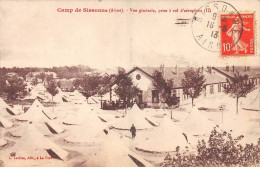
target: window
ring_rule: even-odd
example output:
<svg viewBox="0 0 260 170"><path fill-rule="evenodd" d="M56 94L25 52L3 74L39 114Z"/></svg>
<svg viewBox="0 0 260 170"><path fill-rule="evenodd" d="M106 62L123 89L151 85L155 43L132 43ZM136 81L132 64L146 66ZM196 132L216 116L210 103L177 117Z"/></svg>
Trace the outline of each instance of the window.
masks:
<svg viewBox="0 0 260 170"><path fill-rule="evenodd" d="M136 77L137 80L140 80L141 79L141 75L139 74L137 74Z"/></svg>
<svg viewBox="0 0 260 170"><path fill-rule="evenodd" d="M152 93L152 103L159 103L159 94L158 90L153 90Z"/></svg>
<svg viewBox="0 0 260 170"><path fill-rule="evenodd" d="M210 87L210 94L214 94L214 86L212 84Z"/></svg>
<svg viewBox="0 0 260 170"><path fill-rule="evenodd" d="M218 92L221 92L221 84L218 84Z"/></svg>
<svg viewBox="0 0 260 170"><path fill-rule="evenodd" d="M189 96L185 94L182 96L184 96L184 100L189 99L187 97Z"/></svg>

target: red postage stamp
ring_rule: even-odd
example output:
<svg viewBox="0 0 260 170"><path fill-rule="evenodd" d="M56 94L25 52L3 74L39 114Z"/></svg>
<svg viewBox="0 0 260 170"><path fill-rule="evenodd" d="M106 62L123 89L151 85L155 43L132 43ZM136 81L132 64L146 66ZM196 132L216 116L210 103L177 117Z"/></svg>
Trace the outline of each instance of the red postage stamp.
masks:
<svg viewBox="0 0 260 170"><path fill-rule="evenodd" d="M254 13L244 13L240 14L222 14L220 15L221 37L221 56L242 56L255 55L255 42L254 17Z"/></svg>

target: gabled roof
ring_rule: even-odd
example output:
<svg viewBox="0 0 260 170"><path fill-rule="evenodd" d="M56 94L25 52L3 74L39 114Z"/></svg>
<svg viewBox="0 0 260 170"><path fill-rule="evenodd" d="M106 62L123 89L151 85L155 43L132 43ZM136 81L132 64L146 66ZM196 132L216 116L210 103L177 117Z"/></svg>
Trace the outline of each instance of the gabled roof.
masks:
<svg viewBox="0 0 260 170"><path fill-rule="evenodd" d="M155 70L162 71L164 71L164 78L170 80L168 79L173 79L174 83L173 89L174 88L181 88L181 81L184 77L184 72L190 67L163 67L165 68L159 67L135 67L125 74L129 75L138 69L140 71L149 77L153 79L153 74ZM211 71L207 71L209 70L207 68L203 68L203 73L205 77L206 81L205 83L206 85L227 82L226 78L230 78L234 76L234 72L232 71L226 71L225 67L212 67ZM237 66L236 65L235 70L239 71L242 75L247 74L251 77L260 77L260 67L250 67L250 71L245 71L245 67L241 66ZM112 87L116 82L114 81L107 87ZM223 75L224 76L219 75L219 73ZM231 66L229 69L232 70Z"/></svg>
<svg viewBox="0 0 260 170"><path fill-rule="evenodd" d="M234 77L234 75L237 71L238 72L242 75L246 75L246 74L251 78L255 78L260 77L260 67L255 66L253 67L254 66L249 67L249 69L248 71L248 67L244 66L234 66L234 72L233 70L233 66L229 66L227 70L227 67L213 67L213 69L222 74L228 77L229 78Z"/></svg>
<svg viewBox="0 0 260 170"><path fill-rule="evenodd" d="M137 69L143 72L152 78L154 77L152 76L155 70L161 71L163 68L164 74L164 78L170 80L168 79L173 79L174 83L174 88L180 88L181 86L181 81L184 77L184 73L190 67L166 67L162 68L158 67L135 67L135 68L128 72L127 74L131 74L133 72ZM206 71L206 69L205 67L203 73L204 75L206 80L205 84L213 84L222 82L226 82L226 78L222 78L224 77L218 75L216 72L212 71L211 72Z"/></svg>
<svg viewBox="0 0 260 170"><path fill-rule="evenodd" d="M226 78L222 76L218 75L218 73L216 71L212 70L211 73L205 70L203 74L204 74L206 80L205 84L211 84L220 83L227 82Z"/></svg>
<svg viewBox="0 0 260 170"><path fill-rule="evenodd" d="M145 71L142 69L138 67L134 67L134 68L125 74L129 75L135 71L138 70L140 71L149 77L153 79L152 73L151 75L150 73Z"/></svg>

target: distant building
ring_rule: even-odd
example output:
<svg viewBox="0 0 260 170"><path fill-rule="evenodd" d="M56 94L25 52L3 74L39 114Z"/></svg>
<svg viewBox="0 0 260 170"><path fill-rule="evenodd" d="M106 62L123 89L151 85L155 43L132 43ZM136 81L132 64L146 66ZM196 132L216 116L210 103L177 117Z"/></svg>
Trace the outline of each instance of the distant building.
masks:
<svg viewBox="0 0 260 170"><path fill-rule="evenodd" d="M121 71L122 71L123 68L119 67L114 69L109 68L98 70L96 69L92 71L82 73L84 74L82 75L89 75L87 76L98 75L103 77L108 76L115 75L119 73Z"/></svg>
<svg viewBox="0 0 260 170"><path fill-rule="evenodd" d="M155 70L160 71L166 80L174 80L173 91L180 100L180 104L190 103L191 101L188 95L183 94L183 88L181 85L181 81L184 77L184 73L189 67L177 67L179 66L171 67L164 67L164 64L159 67L135 67L125 74L131 76L134 83L140 90L139 94L135 97L135 102L144 104L148 107L158 107L166 105L161 101L159 93L153 86L154 82L153 74ZM206 81L201 96L206 98L218 95L223 95L224 86L228 85L227 84L227 78L233 77L231 72L225 71L225 67L199 67L200 71L205 77ZM104 95L102 100L105 100L110 102L115 101L119 99L114 90L117 85L113 82L109 87L109 92ZM259 81L260 68L250 69L248 66L249 70L243 72L248 75L252 81L260 82ZM241 68L237 67L238 72L242 72Z"/></svg>
<svg viewBox="0 0 260 170"><path fill-rule="evenodd" d="M57 80L57 84L59 81L60 89L63 91L74 91L75 89L74 84L73 86L73 81L76 79L74 78L70 79L61 79Z"/></svg>
<svg viewBox="0 0 260 170"><path fill-rule="evenodd" d="M250 81L254 81L256 85L259 85L260 83L260 67L240 66L228 66L224 67L213 67L214 70L221 75L225 76L227 78L231 79L233 78L235 73L238 72L242 75L248 75L250 80Z"/></svg>
<svg viewBox="0 0 260 170"><path fill-rule="evenodd" d="M18 76L17 73L13 72L8 72L6 75L6 76L11 77Z"/></svg>
<svg viewBox="0 0 260 170"><path fill-rule="evenodd" d="M24 78L20 76L16 73L14 72L10 72L6 73L6 75L9 79L10 78L16 77L22 80L24 80Z"/></svg>

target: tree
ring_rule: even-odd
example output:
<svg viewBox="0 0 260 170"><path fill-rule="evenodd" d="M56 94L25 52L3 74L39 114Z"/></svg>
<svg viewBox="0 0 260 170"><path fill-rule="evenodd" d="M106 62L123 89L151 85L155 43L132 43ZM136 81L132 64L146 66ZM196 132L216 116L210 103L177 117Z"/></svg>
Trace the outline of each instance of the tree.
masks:
<svg viewBox="0 0 260 170"><path fill-rule="evenodd" d="M47 90L52 96L52 105L53 103L53 97L57 94L58 94L59 91L58 91L56 83L54 81L50 81L48 85Z"/></svg>
<svg viewBox="0 0 260 170"><path fill-rule="evenodd" d="M13 76L13 77L7 79L6 82L5 90L3 91L8 94L8 98L12 99L16 99L17 95L21 92L23 92L24 94L25 90L26 84L25 84L23 79L17 76Z"/></svg>
<svg viewBox="0 0 260 170"><path fill-rule="evenodd" d="M34 86L36 86L38 84L38 80L35 76L32 80L31 84Z"/></svg>
<svg viewBox="0 0 260 170"><path fill-rule="evenodd" d="M81 80L77 78L74 80L73 81L73 85L75 88L76 89L82 84L82 80Z"/></svg>
<svg viewBox="0 0 260 170"><path fill-rule="evenodd" d="M159 93L163 102L165 102L167 95L171 94L171 88L168 84L167 82L163 77L162 73L160 71L156 70L155 70L153 74L154 82L153 80L153 85L156 90L158 90Z"/></svg>
<svg viewBox="0 0 260 170"><path fill-rule="evenodd" d="M181 81L181 85L183 88L183 93L189 96L192 100L192 106L193 108L193 103L194 99L200 96L201 92L203 89L205 81L206 81L204 75L199 71L201 70L197 69L189 68L188 70L184 72L185 77Z"/></svg>
<svg viewBox="0 0 260 170"><path fill-rule="evenodd" d="M7 77L5 75L1 75L0 78L0 94L4 93L5 92L6 84Z"/></svg>
<svg viewBox="0 0 260 170"><path fill-rule="evenodd" d="M115 91L115 92L119 97L120 99L124 101L126 108L129 105L131 100L133 100L140 90L133 84L132 78L125 74L119 74L116 79L117 88L116 86Z"/></svg>
<svg viewBox="0 0 260 170"><path fill-rule="evenodd" d="M238 71L237 73L235 73L233 78L229 79L227 79L228 85L226 86L224 86L224 93L229 94L230 94L231 97L236 98L236 112L238 115L238 102L240 97L246 97L246 95L255 89L255 84L254 82L249 80L249 76L247 74L245 75L240 75Z"/></svg>
<svg viewBox="0 0 260 170"><path fill-rule="evenodd" d="M50 75L46 75L45 78L48 85L51 81L55 80L54 79L52 74L51 73Z"/></svg>
<svg viewBox="0 0 260 170"><path fill-rule="evenodd" d="M43 83L46 76L45 73L41 72L43 73L41 73L38 75L36 77L42 80Z"/></svg>
<svg viewBox="0 0 260 170"><path fill-rule="evenodd" d="M161 72L157 70L155 70L153 74L154 79L153 86L154 86L157 91L158 89L159 95L160 93L161 98L168 106L172 108L172 106L177 105L179 103L179 99L176 95L176 94L172 92L173 88L173 80L170 80L166 81L163 76ZM172 117L172 109L171 111L171 119Z"/></svg>
<svg viewBox="0 0 260 170"><path fill-rule="evenodd" d="M57 85L60 89L61 87L61 82L59 81L58 80Z"/></svg>
<svg viewBox="0 0 260 170"><path fill-rule="evenodd" d="M91 96L96 94L97 93L99 89L99 85L101 84L101 77L98 75L88 75L84 77L82 81L82 85L83 89L87 95L87 96Z"/></svg>
<svg viewBox="0 0 260 170"><path fill-rule="evenodd" d="M255 166L259 166L260 160L260 137L256 144L251 143L244 146L241 145L240 142L244 137L243 135L235 136L237 137L231 135L233 134L225 131L219 131L216 127L211 133L209 138L206 143L205 139L198 141L197 148L197 152L183 151L186 153L182 153L179 146L176 147L176 153L172 156L168 154L164 160L164 162L160 164L160 166L173 167L236 167L240 166L244 167Z"/></svg>

